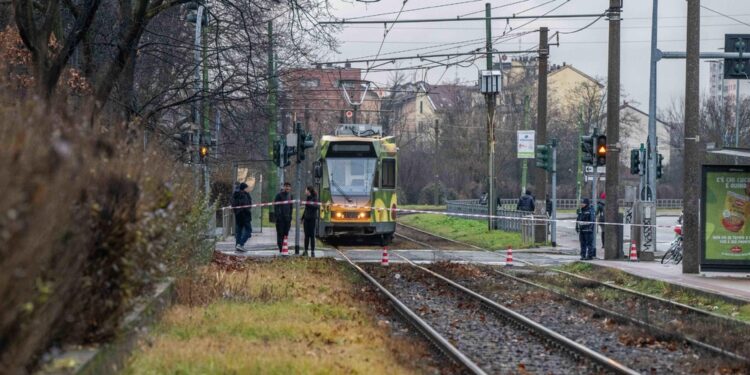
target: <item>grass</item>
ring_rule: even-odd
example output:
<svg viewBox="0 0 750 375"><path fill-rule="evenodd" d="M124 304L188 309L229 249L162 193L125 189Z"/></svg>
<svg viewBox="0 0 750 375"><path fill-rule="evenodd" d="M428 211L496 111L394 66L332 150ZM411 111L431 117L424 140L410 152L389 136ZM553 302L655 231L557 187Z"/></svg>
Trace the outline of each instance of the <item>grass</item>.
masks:
<svg viewBox="0 0 750 375"><path fill-rule="evenodd" d="M421 205L416 204L412 205L401 205L397 208L403 209L420 210L426 210L443 211L447 209L447 205Z"/></svg>
<svg viewBox="0 0 750 375"><path fill-rule="evenodd" d="M314 260L299 258L246 264L237 272L226 272L214 266L205 269L197 280L182 280L177 286L178 304L169 309L125 369L124 374L218 374L235 373L290 374L294 373L317 374L342 373L393 374L422 372L418 363L410 363L408 357L420 358L428 349L405 338L393 339L386 324L380 324L363 294L358 276L331 260Z"/></svg>
<svg viewBox="0 0 750 375"><path fill-rule="evenodd" d="M498 231L500 230L490 231L487 228L487 223L483 221L465 219L450 217L445 215L423 214L416 214L399 217L399 222L448 238L463 242L491 250L505 250L509 246L516 248L523 248L528 246L522 244L520 233Z"/></svg>
<svg viewBox="0 0 750 375"><path fill-rule="evenodd" d="M689 289L680 287L663 281L638 277L617 269L603 269L587 263L575 262L560 267L560 269L585 276L600 281L610 281L617 285L621 286L647 294L665 298L701 309L737 319L750 322L750 303L742 305L734 304L720 298L712 298L706 294L693 292Z"/></svg>

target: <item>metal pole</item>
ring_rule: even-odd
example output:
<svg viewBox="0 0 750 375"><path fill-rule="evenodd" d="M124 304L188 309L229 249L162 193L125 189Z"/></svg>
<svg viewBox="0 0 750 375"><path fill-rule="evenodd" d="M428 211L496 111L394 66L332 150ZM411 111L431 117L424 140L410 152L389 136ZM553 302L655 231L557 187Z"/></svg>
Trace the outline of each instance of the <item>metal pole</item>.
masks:
<svg viewBox="0 0 750 375"><path fill-rule="evenodd" d="M488 219L488 226L489 230L495 229L494 225L497 206L495 202L494 181L494 125L495 95L490 93L485 95L487 110L488 164L488 213L490 217ZM486 28L486 62L487 70L492 70L492 43L491 16L491 4L486 2L485 7L486 20L485 24Z"/></svg>
<svg viewBox="0 0 750 375"><path fill-rule="evenodd" d="M735 148L739 148L739 128L740 106L740 81L738 78L736 81L735 114L734 122L735 132ZM738 157L735 156L735 164L739 164Z"/></svg>
<svg viewBox="0 0 750 375"><path fill-rule="evenodd" d="M579 144L577 155L577 162L576 185L576 202L580 202L582 193L583 183L583 167L582 158L583 150ZM578 126L579 140L583 137L584 133L582 115L583 117L583 105L579 109L579 114L577 126Z"/></svg>
<svg viewBox="0 0 750 375"><path fill-rule="evenodd" d="M599 176L598 171L598 167L596 164L596 158L594 158L593 168L592 195L591 204L589 208L590 209L594 208L594 213L598 203L597 194L597 188ZM598 219L595 214L595 224L593 230L593 243L594 257L596 257L596 248L598 232Z"/></svg>
<svg viewBox="0 0 750 375"><path fill-rule="evenodd" d="M193 156L196 189L200 191L200 175L202 170L199 164L200 160L200 139L201 135L200 131L201 117L201 101L200 98L194 102L194 127L192 130L194 151ZM201 51L202 21L204 6L199 5L196 14L196 23L194 45L195 43L194 59L196 64L195 77L195 96L200 95L201 89Z"/></svg>
<svg viewBox="0 0 750 375"><path fill-rule="evenodd" d="M296 193L295 214L295 255L299 255L300 227L300 210L301 190L302 180L301 176L302 164L301 156L300 156L303 151L300 147L297 147L296 181L296 187L297 195ZM299 138L302 132L302 126L300 121L296 123L297 146L301 144Z"/></svg>
<svg viewBox="0 0 750 375"><path fill-rule="evenodd" d="M548 27L541 27L540 30L538 65L537 122L536 129L536 140L537 144L547 144L547 76L549 51L548 40ZM537 192L537 196L546 196L547 178L546 171L540 168L535 168L534 181L534 187Z"/></svg>
<svg viewBox="0 0 750 375"><path fill-rule="evenodd" d="M700 260L701 244L698 210L699 210L699 197L701 193L701 171L699 167L701 160L701 153L699 141L699 107L700 71L699 67L700 43L700 0L688 0L687 23L687 44L685 103L685 125L684 129L685 149L684 159L685 165L683 183L684 214L683 218L684 232L684 245L683 273L698 273Z"/></svg>
<svg viewBox="0 0 750 375"><path fill-rule="evenodd" d="M619 190L620 141L619 137L620 127L619 111L620 93L620 57L621 43L620 36L622 0L610 0L610 6L607 12L609 23L608 60L607 107L607 119L606 132L607 138L606 155L605 190L606 194L604 212L604 221L611 223L617 222L619 210L618 204ZM622 243L618 244L617 225L604 225L604 237L606 241L603 248L603 259L618 259ZM595 227L594 243L597 242Z"/></svg>
<svg viewBox="0 0 750 375"><path fill-rule="evenodd" d="M551 139L552 157L552 177L551 175L552 183L552 190L551 194L552 204L551 220L552 218L551 227L551 238L552 246L556 248L556 230L557 196L556 192L557 188L557 173L556 169L557 165L557 143L556 139Z"/></svg>

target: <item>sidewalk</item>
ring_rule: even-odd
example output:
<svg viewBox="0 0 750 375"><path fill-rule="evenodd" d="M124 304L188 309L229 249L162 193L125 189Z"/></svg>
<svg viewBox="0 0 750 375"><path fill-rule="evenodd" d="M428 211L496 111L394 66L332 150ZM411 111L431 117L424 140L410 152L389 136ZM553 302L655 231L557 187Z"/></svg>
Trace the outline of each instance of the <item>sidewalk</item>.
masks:
<svg viewBox="0 0 750 375"><path fill-rule="evenodd" d="M278 252L276 241L276 232L274 228L268 228L264 227L262 233L253 233L252 237L247 241L244 247L248 251L244 254L257 256L260 255L276 255ZM234 237L230 236L226 240L220 238L216 244L216 251L229 254L238 255L243 255L243 253L235 252L235 242ZM288 242L290 253L294 253L295 235L295 227L292 227L289 233ZM304 234L300 233L300 248L303 245L302 240Z"/></svg>
<svg viewBox="0 0 750 375"><path fill-rule="evenodd" d="M741 278L742 274L740 274L736 277L710 277L694 274L682 274L682 265L668 264L662 264L658 262L638 262L594 260L591 263L601 266L615 268L640 277L663 281L681 286L693 288L734 298L744 300L750 302L750 277Z"/></svg>

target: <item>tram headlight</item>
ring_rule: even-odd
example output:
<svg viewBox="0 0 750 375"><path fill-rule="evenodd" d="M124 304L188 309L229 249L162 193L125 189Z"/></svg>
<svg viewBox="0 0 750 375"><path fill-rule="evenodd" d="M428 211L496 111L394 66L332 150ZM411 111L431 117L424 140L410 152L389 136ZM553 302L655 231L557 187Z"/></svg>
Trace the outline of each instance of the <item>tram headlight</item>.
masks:
<svg viewBox="0 0 750 375"><path fill-rule="evenodd" d="M357 217L359 218L357 219L362 219L366 218L366 213L364 212L360 212Z"/></svg>
<svg viewBox="0 0 750 375"><path fill-rule="evenodd" d="M338 219L343 219L344 215L343 213L339 211L340 212L335 212L335 217Z"/></svg>

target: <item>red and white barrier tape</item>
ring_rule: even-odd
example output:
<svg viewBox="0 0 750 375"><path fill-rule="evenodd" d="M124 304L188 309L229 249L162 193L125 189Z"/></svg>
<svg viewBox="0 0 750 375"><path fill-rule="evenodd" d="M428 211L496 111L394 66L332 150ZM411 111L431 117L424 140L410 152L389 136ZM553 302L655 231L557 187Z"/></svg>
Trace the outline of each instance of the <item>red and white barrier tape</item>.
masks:
<svg viewBox="0 0 750 375"><path fill-rule="evenodd" d="M436 211L396 208L359 206L352 204L328 203L323 203L315 201L298 201L302 205L310 205L325 206L330 208L337 207L343 208L366 209L378 211L392 211L410 213L420 213L444 215L454 217L460 217L490 219L499 219L516 220L536 223L541 222L541 223L557 221L558 223L571 224L580 224L584 225L588 224L605 225L603 226L612 225L621 226L630 225L640 227L665 228L673 228L675 225L635 224L616 223L606 222L581 222L562 219L554 220L550 218L539 218L493 215L481 214L453 213L445 211ZM232 207L221 207L222 210L273 206L278 205L294 204L298 200L287 200Z"/></svg>

